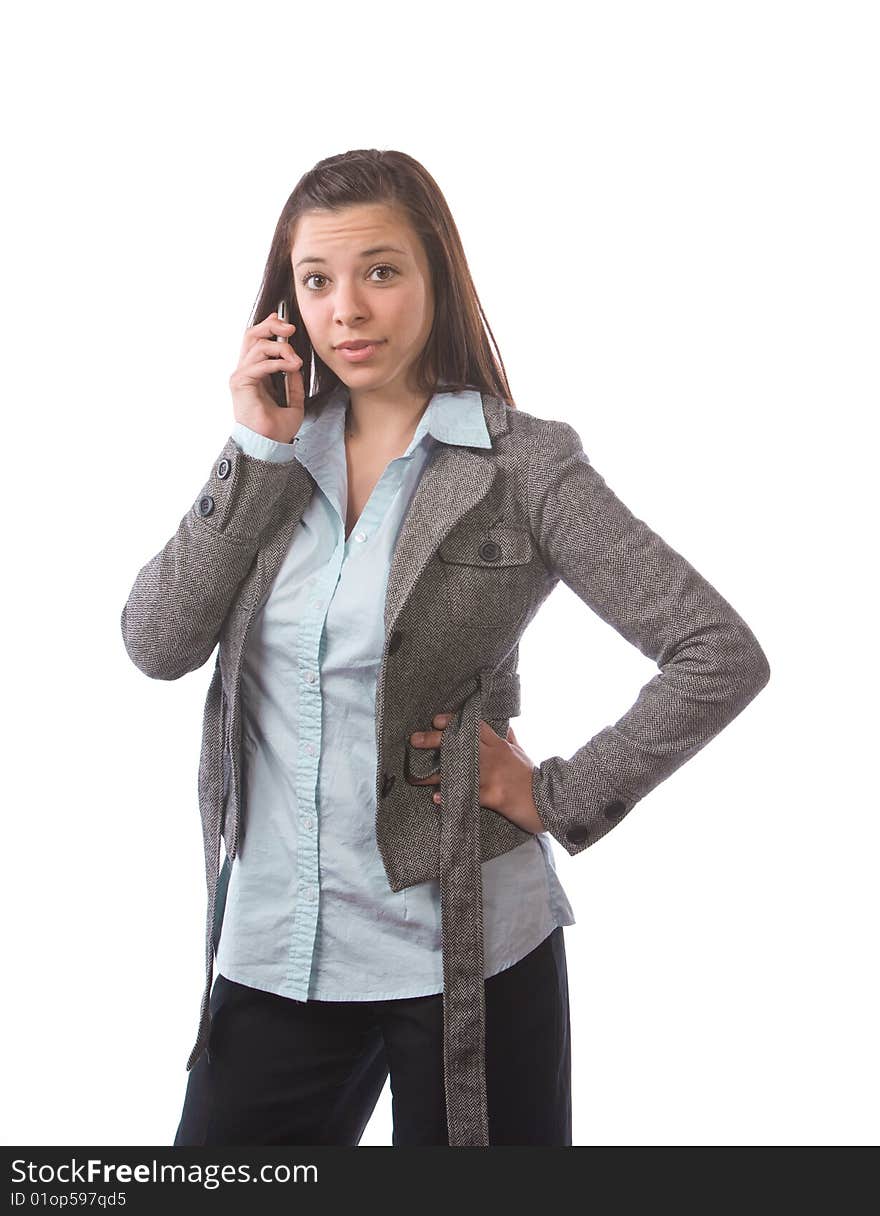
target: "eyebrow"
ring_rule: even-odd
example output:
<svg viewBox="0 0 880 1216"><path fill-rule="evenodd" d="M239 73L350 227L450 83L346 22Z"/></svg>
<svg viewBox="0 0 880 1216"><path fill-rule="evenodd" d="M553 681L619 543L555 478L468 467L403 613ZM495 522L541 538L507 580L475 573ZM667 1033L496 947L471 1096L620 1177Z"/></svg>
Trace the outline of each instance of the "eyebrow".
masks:
<svg viewBox="0 0 880 1216"><path fill-rule="evenodd" d="M362 258L385 252L393 252L408 256L407 251L393 246L376 246L361 251L358 256ZM326 259L321 257L309 256L301 258L295 265L295 269L306 263L326 263Z"/></svg>

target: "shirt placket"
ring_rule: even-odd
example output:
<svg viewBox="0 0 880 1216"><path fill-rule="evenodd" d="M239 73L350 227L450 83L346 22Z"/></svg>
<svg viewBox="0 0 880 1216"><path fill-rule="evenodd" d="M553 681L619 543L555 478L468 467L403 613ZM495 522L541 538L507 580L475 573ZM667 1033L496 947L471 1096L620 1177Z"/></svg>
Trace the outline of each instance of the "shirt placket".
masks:
<svg viewBox="0 0 880 1216"><path fill-rule="evenodd" d="M318 797L322 733L322 694L320 672L320 649L331 585L337 582L343 554L341 543L336 545L332 562L319 575L315 575L307 582L304 609L296 631L296 686L298 733L295 768L297 857L296 889L290 948L288 976L292 997L307 1001L320 902L319 832L320 819Z"/></svg>

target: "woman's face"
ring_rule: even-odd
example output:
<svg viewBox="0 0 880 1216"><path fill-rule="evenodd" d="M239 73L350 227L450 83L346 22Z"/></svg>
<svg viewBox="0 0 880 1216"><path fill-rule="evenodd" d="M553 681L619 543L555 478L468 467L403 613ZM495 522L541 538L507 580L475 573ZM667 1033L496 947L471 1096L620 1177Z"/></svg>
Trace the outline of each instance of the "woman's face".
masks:
<svg viewBox="0 0 880 1216"><path fill-rule="evenodd" d="M385 204L358 204L339 211L315 210L304 214L296 221L291 256L296 301L307 333L316 352L356 396L407 399L416 391L407 374L426 343L433 321L434 307L430 268L421 242L404 215ZM374 350L359 361L352 361L337 349L342 342L376 339Z"/></svg>

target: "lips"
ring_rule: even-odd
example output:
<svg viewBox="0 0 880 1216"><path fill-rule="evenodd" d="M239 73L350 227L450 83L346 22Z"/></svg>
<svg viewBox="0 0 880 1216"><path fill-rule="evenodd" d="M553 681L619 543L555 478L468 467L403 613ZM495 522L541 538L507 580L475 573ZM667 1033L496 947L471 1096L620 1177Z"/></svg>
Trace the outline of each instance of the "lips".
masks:
<svg viewBox="0 0 880 1216"><path fill-rule="evenodd" d="M369 345L378 345L378 340L358 340L356 341L346 342L338 345L335 349L350 349L354 350L361 349Z"/></svg>
<svg viewBox="0 0 880 1216"><path fill-rule="evenodd" d="M352 363L366 361L371 358L385 340L372 342L361 341L347 345L336 347L337 354L347 362Z"/></svg>

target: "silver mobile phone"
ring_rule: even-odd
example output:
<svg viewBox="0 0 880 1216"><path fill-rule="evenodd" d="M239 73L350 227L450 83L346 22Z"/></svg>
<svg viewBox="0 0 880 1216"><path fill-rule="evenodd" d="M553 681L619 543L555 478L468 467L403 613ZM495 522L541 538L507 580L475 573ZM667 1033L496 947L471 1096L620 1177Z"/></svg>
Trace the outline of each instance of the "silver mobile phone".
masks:
<svg viewBox="0 0 880 1216"><path fill-rule="evenodd" d="M273 373L271 378L276 386L276 401L280 396L279 405L289 407L287 392L287 380L285 372ZM282 298L279 302L276 310L280 321L288 321L288 308L286 298ZM288 340L281 335L275 335L275 341L280 342Z"/></svg>

